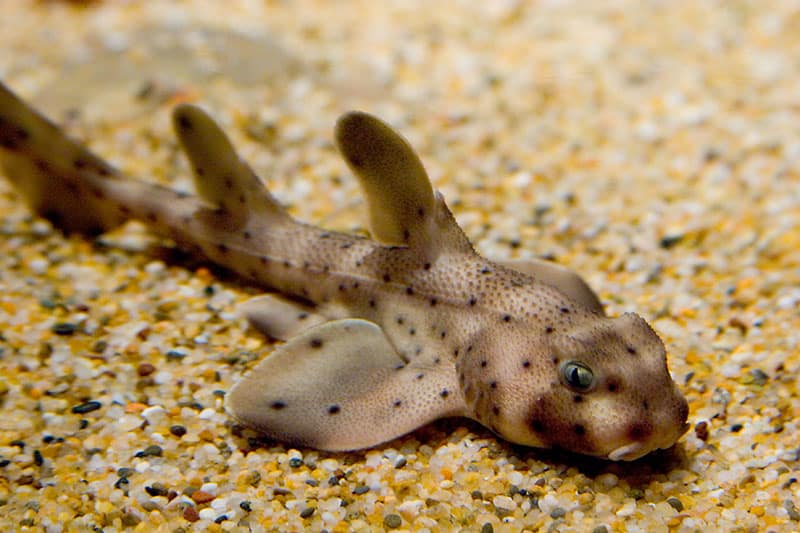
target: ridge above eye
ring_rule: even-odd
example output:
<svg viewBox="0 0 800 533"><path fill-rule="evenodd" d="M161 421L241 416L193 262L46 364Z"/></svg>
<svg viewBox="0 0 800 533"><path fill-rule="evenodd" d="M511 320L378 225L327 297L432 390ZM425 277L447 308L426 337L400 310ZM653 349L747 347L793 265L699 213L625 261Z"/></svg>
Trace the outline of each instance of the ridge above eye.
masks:
<svg viewBox="0 0 800 533"><path fill-rule="evenodd" d="M584 363L577 361L566 361L561 368L561 373L563 380L569 387L578 392L586 392L592 388L595 382L592 370Z"/></svg>

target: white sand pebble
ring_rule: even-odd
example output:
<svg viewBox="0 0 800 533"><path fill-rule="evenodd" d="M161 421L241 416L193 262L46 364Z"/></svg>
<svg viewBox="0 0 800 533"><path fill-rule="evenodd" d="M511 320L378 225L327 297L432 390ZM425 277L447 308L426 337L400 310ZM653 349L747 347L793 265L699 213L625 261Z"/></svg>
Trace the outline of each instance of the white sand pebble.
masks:
<svg viewBox="0 0 800 533"><path fill-rule="evenodd" d="M516 510L517 506L516 502L508 496L502 495L498 495L493 498L492 502L495 508L504 510L508 511L512 511Z"/></svg>
<svg viewBox="0 0 800 533"><path fill-rule="evenodd" d="M218 488L218 484L216 483L212 483L208 482L210 483L205 483L201 486L200 490L212 495L216 496L217 494Z"/></svg>
<svg viewBox="0 0 800 533"><path fill-rule="evenodd" d="M617 516L624 517L631 516L636 510L636 505L635 500L631 499L625 502L623 506L616 512Z"/></svg>
<svg viewBox="0 0 800 533"><path fill-rule="evenodd" d="M166 411L162 406L156 405L145 409L141 412L141 416L147 420L151 425L156 425L156 422L162 420L166 418Z"/></svg>
<svg viewBox="0 0 800 533"><path fill-rule="evenodd" d="M201 520L214 520L217 516L216 511L210 507L199 510L198 515Z"/></svg>
<svg viewBox="0 0 800 533"><path fill-rule="evenodd" d="M419 515L420 512L424 505L424 501L417 499L415 500L408 500L397 506L397 512L410 522ZM510 504L515 504L512 500ZM506 497L509 501L511 499ZM497 506L496 501L495 504Z"/></svg>

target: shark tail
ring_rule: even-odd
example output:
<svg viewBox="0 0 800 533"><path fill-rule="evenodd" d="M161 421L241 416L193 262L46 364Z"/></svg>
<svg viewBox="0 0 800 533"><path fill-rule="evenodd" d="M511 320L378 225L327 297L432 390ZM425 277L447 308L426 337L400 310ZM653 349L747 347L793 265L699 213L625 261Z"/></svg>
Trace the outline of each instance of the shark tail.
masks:
<svg viewBox="0 0 800 533"><path fill-rule="evenodd" d="M21 194L32 210L65 231L95 234L111 229L125 222L130 216L106 200L104 182L115 180L124 180L118 170L66 135L63 130L33 109L0 82L0 162L5 174Z"/></svg>
<svg viewBox="0 0 800 533"><path fill-rule="evenodd" d="M187 221L203 213L225 213L227 223L233 226L245 226L259 220L263 226L292 220L285 210L266 189L247 164L239 158L229 140L216 123L200 108L186 104L178 106L172 115L175 130L192 166L198 196L181 194L165 187L128 177L78 142L68 137L65 132L0 83L0 166L31 209L63 231L95 235L112 229L131 219L141 220L157 232L181 242L193 240L187 234Z"/></svg>

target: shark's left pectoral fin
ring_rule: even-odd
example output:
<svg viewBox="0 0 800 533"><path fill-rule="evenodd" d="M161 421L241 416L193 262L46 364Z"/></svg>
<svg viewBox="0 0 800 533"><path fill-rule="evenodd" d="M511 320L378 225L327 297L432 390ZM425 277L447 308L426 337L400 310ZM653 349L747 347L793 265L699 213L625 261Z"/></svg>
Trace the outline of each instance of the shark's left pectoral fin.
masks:
<svg viewBox="0 0 800 533"><path fill-rule="evenodd" d="M513 270L529 275L541 282L552 286L588 309L604 314L603 305L597 295L580 275L564 267L552 262L534 259L516 259L514 260L503 260L495 262Z"/></svg>
<svg viewBox="0 0 800 533"><path fill-rule="evenodd" d="M455 372L445 365L423 368L405 364L377 324L359 319L345 319L326 323L309 329L282 346L260 363L227 394L226 408L239 422L269 437L291 444L333 451L355 450L376 445L407 433L437 418L463 414L464 407Z"/></svg>

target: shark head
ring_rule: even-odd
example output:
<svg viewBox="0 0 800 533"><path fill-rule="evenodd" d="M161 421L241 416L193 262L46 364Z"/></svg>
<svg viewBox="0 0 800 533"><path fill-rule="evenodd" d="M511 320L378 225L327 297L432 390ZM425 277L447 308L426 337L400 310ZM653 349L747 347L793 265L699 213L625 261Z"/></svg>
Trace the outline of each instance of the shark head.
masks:
<svg viewBox="0 0 800 533"><path fill-rule="evenodd" d="M631 313L615 318L597 317L590 322L550 334L547 343L530 347L523 340L524 330L495 344L492 349L501 351L504 364L496 366L491 378L482 380L483 386L467 390L467 400L473 399L477 418L507 440L523 445L565 449L573 452L615 460L635 460L654 450L671 447L687 429L688 404L667 371L665 345L643 318ZM543 359L547 364L533 364Z"/></svg>

